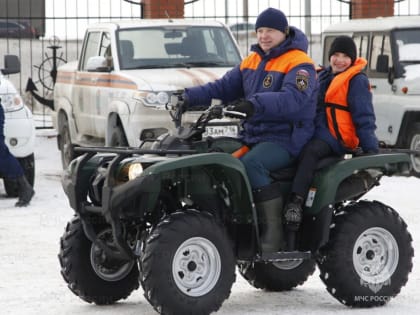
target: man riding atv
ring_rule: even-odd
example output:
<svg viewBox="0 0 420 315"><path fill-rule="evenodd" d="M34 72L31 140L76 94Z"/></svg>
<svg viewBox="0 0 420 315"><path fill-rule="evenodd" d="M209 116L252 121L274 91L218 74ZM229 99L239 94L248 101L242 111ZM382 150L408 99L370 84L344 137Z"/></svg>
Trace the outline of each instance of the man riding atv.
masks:
<svg viewBox="0 0 420 315"><path fill-rule="evenodd" d="M258 43L251 47L252 53L219 80L204 85L185 89L183 106L190 109L196 106L210 105L211 99L220 99L224 102L229 102L244 98L236 104L232 110L245 113L246 117L241 135L242 141L250 150L240 159L244 164L253 192L260 221L265 223L261 226L261 240L264 250L275 252L282 247L282 218L277 213L283 206L281 195L271 183L269 172L291 165L305 144L313 135L317 86L314 63L307 55L308 42L306 36L298 29L289 25L284 13L270 7L259 14L255 26Z"/></svg>

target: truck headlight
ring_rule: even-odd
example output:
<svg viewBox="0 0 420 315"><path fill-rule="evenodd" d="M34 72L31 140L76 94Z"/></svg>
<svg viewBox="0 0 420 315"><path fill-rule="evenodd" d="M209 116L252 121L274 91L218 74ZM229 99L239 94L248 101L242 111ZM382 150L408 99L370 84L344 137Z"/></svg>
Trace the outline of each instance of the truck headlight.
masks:
<svg viewBox="0 0 420 315"><path fill-rule="evenodd" d="M139 100L146 106L150 106L159 107L166 105L169 101L169 93L164 91L157 92L143 91L138 91L133 95L134 99Z"/></svg>
<svg viewBox="0 0 420 315"><path fill-rule="evenodd" d="M18 94L4 94L0 96L1 100L1 104L3 105L5 112L10 112L20 110L24 105L23 101L20 95Z"/></svg>
<svg viewBox="0 0 420 315"><path fill-rule="evenodd" d="M134 163L130 165L128 171L128 176L129 180L132 180L136 178L141 175L143 171L143 167L142 167L141 163Z"/></svg>

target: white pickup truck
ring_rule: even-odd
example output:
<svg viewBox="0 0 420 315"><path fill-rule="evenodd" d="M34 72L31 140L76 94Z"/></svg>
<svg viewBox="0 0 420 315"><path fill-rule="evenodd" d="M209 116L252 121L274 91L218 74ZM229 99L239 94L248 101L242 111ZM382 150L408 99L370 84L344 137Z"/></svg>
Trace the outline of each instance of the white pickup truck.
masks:
<svg viewBox="0 0 420 315"><path fill-rule="evenodd" d="M231 32L224 24L217 22L180 20L137 20L95 24L87 28L79 60L68 63L59 68L54 89L54 102L53 123L58 133L58 145L61 152L63 168L76 156L74 146L126 146L137 147L144 141L155 139L160 135L173 129L174 125L165 107L172 93L193 86L216 80L241 61L240 52ZM236 136L239 125L230 121L220 121L208 131L210 135ZM187 114L184 123L194 121L199 113Z"/></svg>
<svg viewBox="0 0 420 315"><path fill-rule="evenodd" d="M357 19L332 25L323 32L323 61L324 65L328 64L328 53L331 43L337 35L350 35L356 43L358 54L369 61L365 71L369 78L373 97L373 103L376 116L377 134L379 140L387 147L406 150L420 150L420 24L420 16L409 16L399 17L389 17L366 19ZM413 175L420 177L420 156L412 154Z"/></svg>

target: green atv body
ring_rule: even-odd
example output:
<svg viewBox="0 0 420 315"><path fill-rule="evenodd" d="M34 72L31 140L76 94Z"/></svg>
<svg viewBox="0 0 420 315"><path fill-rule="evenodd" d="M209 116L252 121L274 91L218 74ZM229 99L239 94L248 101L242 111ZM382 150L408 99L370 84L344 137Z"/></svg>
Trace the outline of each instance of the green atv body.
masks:
<svg viewBox="0 0 420 315"><path fill-rule="evenodd" d="M382 305L400 292L412 267L413 247L405 223L395 210L377 201L360 201L360 198L379 183L382 176L409 175L411 166L410 154L396 152L326 160L322 161L311 186L311 196L304 211L303 223L297 233L296 250L267 253L261 250L258 216L248 178L242 162L230 154L242 146L238 140L221 138L204 139L193 133L182 132L183 137L166 135L152 149L132 148L83 148L84 154L71 162L63 177L63 187L76 214L63 235L59 257L64 278L73 292L86 301L101 304L109 304L126 297L141 284L146 298L160 314L207 314L218 310L230 293L235 277L235 268L253 287L276 291L289 290L303 283L313 272L317 264L328 291L342 303L349 306L364 307ZM294 171L292 167L272 173L273 183L286 201L290 192Z"/></svg>

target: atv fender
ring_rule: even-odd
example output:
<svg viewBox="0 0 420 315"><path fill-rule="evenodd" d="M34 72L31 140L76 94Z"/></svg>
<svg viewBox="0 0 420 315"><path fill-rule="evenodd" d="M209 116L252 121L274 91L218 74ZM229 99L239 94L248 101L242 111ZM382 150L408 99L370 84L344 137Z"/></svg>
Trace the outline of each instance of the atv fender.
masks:
<svg viewBox="0 0 420 315"><path fill-rule="evenodd" d="M122 207L126 203L140 195L148 201L147 209L153 209L153 206L164 183L170 182L174 185L182 185L184 196L202 196L220 194L229 199L228 203L238 221L248 221L252 214L252 191L242 162L229 154L217 152L191 155L169 159L153 165L145 169L141 176L135 179L117 187L112 191L107 208L114 209Z"/></svg>
<svg viewBox="0 0 420 315"><path fill-rule="evenodd" d="M385 175L389 176L396 175L406 175L404 172L410 169L410 156L405 153L391 153L389 154L381 154L360 156L348 159L342 160L328 167L324 168L315 175L312 186L316 192L311 206L304 209L306 214L316 214L323 209L335 204L338 201L346 200L346 194L340 193L341 200L337 200L337 191L341 183L353 174L364 170L375 169L380 171Z"/></svg>

